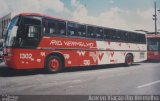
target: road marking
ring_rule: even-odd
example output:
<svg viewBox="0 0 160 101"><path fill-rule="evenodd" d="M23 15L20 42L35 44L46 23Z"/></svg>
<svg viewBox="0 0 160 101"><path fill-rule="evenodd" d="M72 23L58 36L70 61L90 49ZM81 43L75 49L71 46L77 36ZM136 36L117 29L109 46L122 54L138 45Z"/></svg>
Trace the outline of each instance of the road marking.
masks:
<svg viewBox="0 0 160 101"><path fill-rule="evenodd" d="M153 85L154 84L160 83L160 80L159 80L157 81L156 81L145 84L142 85L137 87L137 88L141 88Z"/></svg>

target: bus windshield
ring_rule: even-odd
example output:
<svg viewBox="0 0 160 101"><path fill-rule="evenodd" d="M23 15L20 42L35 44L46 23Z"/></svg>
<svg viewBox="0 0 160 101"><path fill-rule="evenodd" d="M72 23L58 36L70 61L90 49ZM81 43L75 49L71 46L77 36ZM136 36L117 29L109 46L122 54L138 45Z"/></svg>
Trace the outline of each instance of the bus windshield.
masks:
<svg viewBox="0 0 160 101"><path fill-rule="evenodd" d="M148 50L151 51L160 51L160 38L148 38Z"/></svg>
<svg viewBox="0 0 160 101"><path fill-rule="evenodd" d="M41 17L24 16L19 17L13 18L13 19L10 24L7 31L5 44L6 47L22 47L35 48L38 44L40 38L41 30Z"/></svg>
<svg viewBox="0 0 160 101"><path fill-rule="evenodd" d="M8 27L5 35L6 35L5 42L4 46L5 45L7 47L9 47L13 45L15 41L16 35L17 37L17 32L18 26L17 25L18 17L16 17L13 19L12 20Z"/></svg>

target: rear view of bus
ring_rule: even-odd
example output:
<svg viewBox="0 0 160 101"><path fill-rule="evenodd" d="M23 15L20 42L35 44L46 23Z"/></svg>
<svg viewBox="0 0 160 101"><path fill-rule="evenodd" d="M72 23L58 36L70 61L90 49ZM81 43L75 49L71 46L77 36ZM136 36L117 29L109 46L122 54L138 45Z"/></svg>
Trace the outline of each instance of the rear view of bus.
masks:
<svg viewBox="0 0 160 101"><path fill-rule="evenodd" d="M151 61L149 60L153 61L151 60L155 61L154 60L158 61L156 60L160 61L160 35L148 35L147 38L148 51L147 60Z"/></svg>

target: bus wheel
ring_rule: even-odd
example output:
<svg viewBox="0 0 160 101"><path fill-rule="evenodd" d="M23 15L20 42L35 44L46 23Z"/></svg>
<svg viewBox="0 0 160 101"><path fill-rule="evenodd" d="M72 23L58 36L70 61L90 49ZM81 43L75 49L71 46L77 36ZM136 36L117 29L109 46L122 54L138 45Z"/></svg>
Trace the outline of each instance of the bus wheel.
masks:
<svg viewBox="0 0 160 101"><path fill-rule="evenodd" d="M133 56L130 54L128 54L125 59L125 65L128 66L132 65L133 63Z"/></svg>
<svg viewBox="0 0 160 101"><path fill-rule="evenodd" d="M50 56L47 60L47 68L48 72L53 73L60 72L62 68L62 61L59 57L55 56Z"/></svg>

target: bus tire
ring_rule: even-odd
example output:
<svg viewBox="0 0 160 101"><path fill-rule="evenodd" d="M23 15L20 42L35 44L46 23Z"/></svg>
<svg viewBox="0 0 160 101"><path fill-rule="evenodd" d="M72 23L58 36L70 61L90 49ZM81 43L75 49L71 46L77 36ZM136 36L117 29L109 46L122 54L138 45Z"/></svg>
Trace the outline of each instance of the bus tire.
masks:
<svg viewBox="0 0 160 101"><path fill-rule="evenodd" d="M127 66L131 66L133 63L133 56L131 54L127 54L125 58L125 65Z"/></svg>
<svg viewBox="0 0 160 101"><path fill-rule="evenodd" d="M57 56L50 56L47 58L46 65L47 68L46 68L49 73L56 73L61 71L62 69L63 64L61 63L63 63L61 59Z"/></svg>

